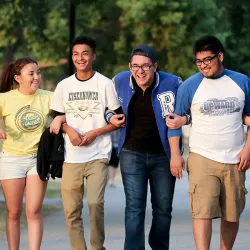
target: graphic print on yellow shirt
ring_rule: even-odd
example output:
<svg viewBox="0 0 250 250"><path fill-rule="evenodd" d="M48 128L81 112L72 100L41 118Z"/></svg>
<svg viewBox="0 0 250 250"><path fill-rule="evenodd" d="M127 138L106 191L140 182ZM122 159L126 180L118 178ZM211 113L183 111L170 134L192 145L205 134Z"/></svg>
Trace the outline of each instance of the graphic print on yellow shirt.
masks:
<svg viewBox="0 0 250 250"><path fill-rule="evenodd" d="M38 145L41 135L46 127L48 122L48 118L50 114L50 104L53 93L49 91L38 89L35 94L31 95L25 95L21 94L18 90L12 90L8 92L0 94L0 119L4 119L4 129L7 135L7 139L3 141L2 151L14 155L24 155L35 154L37 153Z"/></svg>
<svg viewBox="0 0 250 250"><path fill-rule="evenodd" d="M39 130L40 128L44 127L45 123L45 121L44 114L40 110L33 108L29 105L27 105L19 110L16 115L15 118L15 122L18 129L23 131L26 132Z"/></svg>

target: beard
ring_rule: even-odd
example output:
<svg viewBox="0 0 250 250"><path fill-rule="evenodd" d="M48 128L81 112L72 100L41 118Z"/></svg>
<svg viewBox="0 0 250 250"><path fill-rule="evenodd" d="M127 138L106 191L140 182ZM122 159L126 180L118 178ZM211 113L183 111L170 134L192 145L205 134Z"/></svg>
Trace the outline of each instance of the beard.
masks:
<svg viewBox="0 0 250 250"><path fill-rule="evenodd" d="M207 74L203 72L201 72L204 76L205 77L209 79L212 79L220 75L224 70L224 68L222 62L221 63L218 59L218 64L215 71L210 73L209 71Z"/></svg>

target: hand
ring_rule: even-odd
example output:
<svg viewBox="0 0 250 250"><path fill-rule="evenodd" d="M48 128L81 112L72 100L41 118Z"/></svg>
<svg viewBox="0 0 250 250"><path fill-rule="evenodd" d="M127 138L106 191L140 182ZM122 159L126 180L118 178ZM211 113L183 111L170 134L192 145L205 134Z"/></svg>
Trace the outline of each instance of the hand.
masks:
<svg viewBox="0 0 250 250"><path fill-rule="evenodd" d="M116 114L118 115L113 115L110 119L110 123L114 125L115 126L120 128L121 127L125 127L125 115L123 114Z"/></svg>
<svg viewBox="0 0 250 250"><path fill-rule="evenodd" d="M80 146L82 142L83 137L82 136L82 135L77 132L77 131L72 128L68 126L67 131L68 132L66 132L69 137L70 141L71 142L73 146Z"/></svg>
<svg viewBox="0 0 250 250"><path fill-rule="evenodd" d="M243 123L248 126L250 126L250 116L244 115L243 118Z"/></svg>
<svg viewBox="0 0 250 250"><path fill-rule="evenodd" d="M93 142L97 137L98 136L95 130L91 130L87 132L82 135L82 141L80 145L78 146L87 146Z"/></svg>
<svg viewBox="0 0 250 250"><path fill-rule="evenodd" d="M50 133L58 134L60 130L62 123L61 118L60 116L56 116L52 121L50 125Z"/></svg>
<svg viewBox="0 0 250 250"><path fill-rule="evenodd" d="M0 139L7 139L7 135L5 131L2 129L0 129Z"/></svg>
<svg viewBox="0 0 250 250"><path fill-rule="evenodd" d="M240 151L240 153L238 155L239 164L238 169L240 171L245 171L249 168L250 160L250 148L246 146Z"/></svg>
<svg viewBox="0 0 250 250"><path fill-rule="evenodd" d="M186 124L186 117L184 116L180 116L176 114L172 113L170 113L166 118L166 124L168 128L172 129L176 129L180 128L184 125Z"/></svg>
<svg viewBox="0 0 250 250"><path fill-rule="evenodd" d="M170 168L172 175L179 179L181 179L183 175L182 174L182 170L185 170L185 162L181 155L171 155Z"/></svg>

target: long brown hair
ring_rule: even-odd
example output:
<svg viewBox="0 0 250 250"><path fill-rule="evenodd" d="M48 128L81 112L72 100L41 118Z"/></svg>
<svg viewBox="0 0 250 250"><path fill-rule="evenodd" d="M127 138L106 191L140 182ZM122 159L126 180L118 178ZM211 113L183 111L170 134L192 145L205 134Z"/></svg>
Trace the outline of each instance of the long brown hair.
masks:
<svg viewBox="0 0 250 250"><path fill-rule="evenodd" d="M14 77L16 75L21 75L21 71L24 66L30 63L34 63L38 65L37 61L29 57L25 57L16 60L10 63L4 70L2 74L0 85L0 93L3 93L11 90L14 89L14 84L18 84Z"/></svg>

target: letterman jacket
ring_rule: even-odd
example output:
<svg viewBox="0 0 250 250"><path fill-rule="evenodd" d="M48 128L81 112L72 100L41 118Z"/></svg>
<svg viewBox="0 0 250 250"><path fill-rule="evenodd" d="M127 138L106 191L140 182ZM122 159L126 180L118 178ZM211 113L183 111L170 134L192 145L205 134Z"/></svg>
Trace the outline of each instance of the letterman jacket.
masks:
<svg viewBox="0 0 250 250"><path fill-rule="evenodd" d="M175 100L177 90L181 82L180 78L174 75L163 72L156 72L156 84L152 92L152 104L156 119L157 126L163 147L169 159L170 159L170 148L168 140L171 136L169 135L168 130L165 119L168 114L174 112ZM129 118L128 109L131 99L135 92L132 81L132 75L130 71L125 71L117 74L113 79L117 93L120 104L124 113L126 117L126 126L120 130L120 139L118 149L118 154L120 153L126 139L129 124L130 120ZM180 143L180 149L182 149L182 145Z"/></svg>

